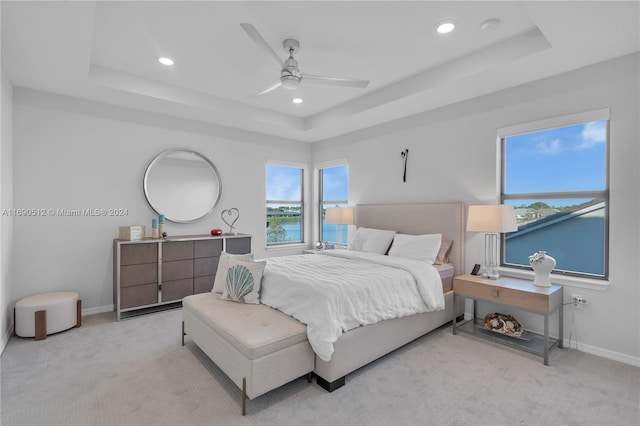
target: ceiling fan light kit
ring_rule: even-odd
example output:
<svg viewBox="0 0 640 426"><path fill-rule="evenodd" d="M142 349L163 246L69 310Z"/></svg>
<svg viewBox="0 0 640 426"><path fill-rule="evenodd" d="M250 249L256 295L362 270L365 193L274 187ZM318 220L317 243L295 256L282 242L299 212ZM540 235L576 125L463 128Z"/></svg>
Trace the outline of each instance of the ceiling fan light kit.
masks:
<svg viewBox="0 0 640 426"><path fill-rule="evenodd" d="M280 79L265 89L248 97L254 98L268 93L280 87L290 90L294 90L298 88L303 79L311 83L338 86L365 88L369 85L369 81L343 78L311 75L301 73L298 67L298 63L293 56L300 48L300 44L298 40L292 39L285 39L283 42L283 48L289 56L286 60L282 61L252 24L244 23L240 24L243 29L259 48L266 52L270 59L280 67Z"/></svg>

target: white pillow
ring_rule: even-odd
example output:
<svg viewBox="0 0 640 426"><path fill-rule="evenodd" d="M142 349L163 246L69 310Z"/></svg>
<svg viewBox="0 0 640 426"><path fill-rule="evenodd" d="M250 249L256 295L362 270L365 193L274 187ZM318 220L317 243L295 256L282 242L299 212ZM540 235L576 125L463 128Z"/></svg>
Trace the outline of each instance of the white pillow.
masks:
<svg viewBox="0 0 640 426"><path fill-rule="evenodd" d="M411 235L405 234L396 234L393 240L393 243L389 251L389 256L401 257L425 261L432 265L435 261L441 246L442 234Z"/></svg>
<svg viewBox="0 0 640 426"><path fill-rule="evenodd" d="M221 293L224 291L226 278L229 266L229 259L234 258L238 260L247 261L253 261L253 254L247 254L237 255L229 254L223 251L220 256L212 290L212 292Z"/></svg>
<svg viewBox="0 0 640 426"><path fill-rule="evenodd" d="M236 302L251 304L260 304L259 294L261 285L262 274L266 265L266 261L247 262L239 260L235 258L230 258L226 277L224 290L221 298Z"/></svg>
<svg viewBox="0 0 640 426"><path fill-rule="evenodd" d="M350 250L382 254L386 254L393 239L396 231L383 230L361 227L359 227L349 241L348 248Z"/></svg>

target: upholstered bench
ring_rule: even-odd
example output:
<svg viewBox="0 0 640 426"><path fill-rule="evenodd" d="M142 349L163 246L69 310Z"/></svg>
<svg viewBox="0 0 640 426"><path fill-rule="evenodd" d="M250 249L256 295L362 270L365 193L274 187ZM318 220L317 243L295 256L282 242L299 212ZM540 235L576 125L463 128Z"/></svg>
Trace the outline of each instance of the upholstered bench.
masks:
<svg viewBox="0 0 640 426"><path fill-rule="evenodd" d="M21 299L15 304L14 313L14 328L15 334L21 337L35 337L35 340L43 340L48 335L72 328L81 326L81 301L77 292L51 292L38 294Z"/></svg>
<svg viewBox="0 0 640 426"><path fill-rule="evenodd" d="M220 299L221 294L209 292L185 297L183 301L182 345L184 345L184 335L189 336L209 357L242 391L242 415L246 415L246 399L252 399L302 376L307 375L309 382L314 368L314 353L307 339L306 326L279 311L265 305L238 303Z"/></svg>

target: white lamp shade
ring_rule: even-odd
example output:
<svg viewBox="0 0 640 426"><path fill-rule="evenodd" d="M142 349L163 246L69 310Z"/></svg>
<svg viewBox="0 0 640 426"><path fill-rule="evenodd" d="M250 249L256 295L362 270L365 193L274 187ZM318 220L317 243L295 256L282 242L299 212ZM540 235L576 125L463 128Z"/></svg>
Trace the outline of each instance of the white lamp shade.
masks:
<svg viewBox="0 0 640 426"><path fill-rule="evenodd" d="M339 208L341 207L328 207L325 212L325 223L330 224L339 224L354 225L354 209L351 207Z"/></svg>
<svg viewBox="0 0 640 426"><path fill-rule="evenodd" d="M517 231L518 228L516 222L514 207L511 205L470 205L468 209L467 227L467 231L476 232L500 233Z"/></svg>

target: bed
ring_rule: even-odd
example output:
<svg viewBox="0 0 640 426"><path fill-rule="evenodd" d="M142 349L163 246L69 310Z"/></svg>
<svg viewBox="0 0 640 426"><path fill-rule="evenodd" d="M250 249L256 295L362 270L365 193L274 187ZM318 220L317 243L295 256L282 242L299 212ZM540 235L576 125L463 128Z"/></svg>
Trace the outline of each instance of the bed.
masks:
<svg viewBox="0 0 640 426"><path fill-rule="evenodd" d="M451 321L453 314L453 300L451 286L453 276L461 274L464 267L464 203L454 203L420 204L361 204L356 207L356 227L396 231L401 234L423 235L428 234L442 234L442 240L452 241L451 250L448 257L448 265L437 266L442 277L444 309L438 309L381 321L351 329L341 334L333 344L332 351L329 358L325 353L316 351L316 355L314 371L318 384L330 392L344 385L346 375L390 352ZM269 284L265 283L263 290L268 297ZM264 302L268 305L272 300L266 296ZM457 312L462 312L462 306L458 306Z"/></svg>
<svg viewBox="0 0 640 426"><path fill-rule="evenodd" d="M193 295L183 298L182 345L187 334L242 391L242 413L245 414L245 402L299 377L314 373L320 386L331 392L344 385L348 374L429 332L451 321L454 313L452 287L453 277L462 273L464 262L464 203L439 203L435 204L365 204L356 206L356 233L351 236L351 245L355 245L364 231L392 235L393 243L387 253L375 253L379 267L369 266L351 273L340 266L339 262L368 262L361 250L336 250L322 254L305 254L253 261L250 255L221 256L212 292ZM339 329L329 342L330 346L318 346L314 329L318 329L318 322L296 317L322 306L322 295L337 300L338 306L354 304L354 309L344 309L357 317L346 317L347 325L333 325L333 318L319 310L321 319L332 324L328 331ZM388 297L376 302L385 309L391 306L417 310L417 314L407 311L400 317L369 318L369 305L355 305L353 298L337 296L349 291L373 296L367 286L382 288ZM429 256L434 257L443 240L452 242L447 264L433 267L430 262L409 259L414 251L423 254L423 243L428 240ZM251 291L240 294L242 300L230 297L239 281L251 283ZM290 277L272 274L277 265L285 269L290 268ZM247 274L260 277L261 288L255 287ZM306 285L309 292L301 292L296 300L297 287ZM415 300L395 298L405 291ZM396 245L396 241L420 242L419 246L403 244ZM462 312L463 299L460 298L455 312ZM292 266L308 268L306 276ZM412 270L417 262L421 272ZM434 243L431 234L440 234ZM324 290L327 285L338 292ZM361 311L366 311L365 317L360 320ZM404 247L404 252L397 252L397 247ZM237 282L230 277L243 278ZM341 259L355 256L353 260Z"/></svg>

